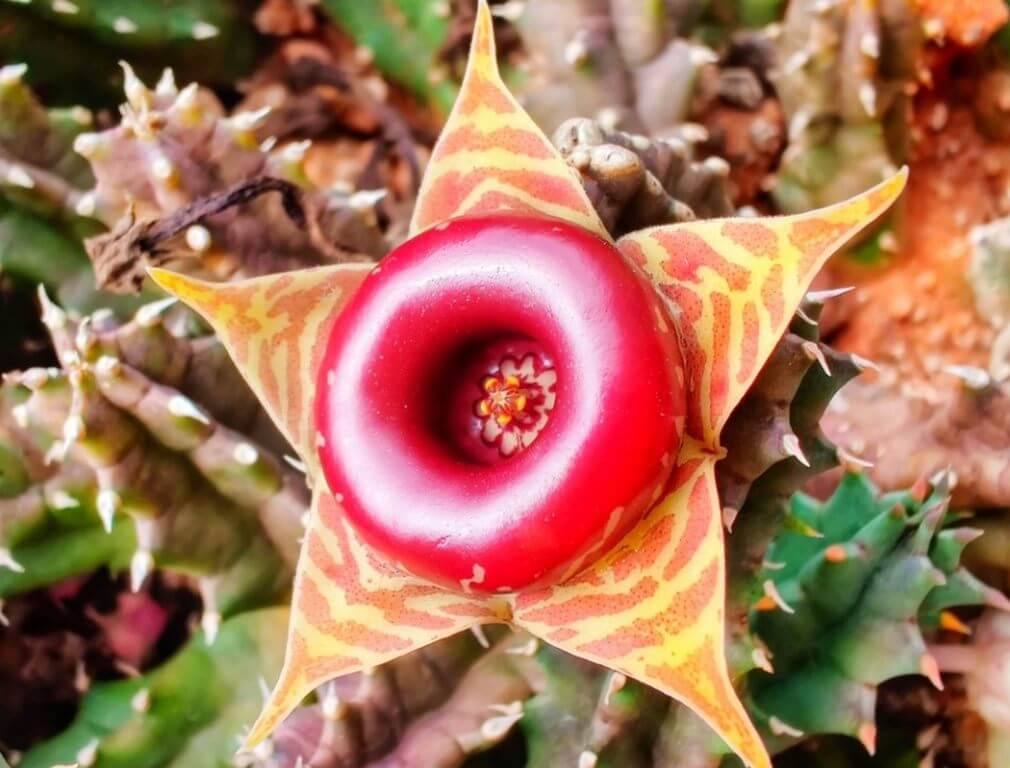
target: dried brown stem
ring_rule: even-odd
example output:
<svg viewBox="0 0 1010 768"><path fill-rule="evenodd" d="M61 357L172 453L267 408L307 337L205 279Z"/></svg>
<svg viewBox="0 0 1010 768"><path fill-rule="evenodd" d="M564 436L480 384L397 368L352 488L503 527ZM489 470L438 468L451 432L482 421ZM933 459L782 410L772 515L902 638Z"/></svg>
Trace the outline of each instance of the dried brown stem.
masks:
<svg viewBox="0 0 1010 768"><path fill-rule="evenodd" d="M121 292L138 292L145 277L144 267L164 264L178 256L173 249L162 248L161 244L208 218L234 207L248 203L264 194L277 192L281 195L284 211L294 224L306 230L313 245L330 260L336 262L352 260L359 257L332 244L322 233L319 222L322 211L317 209L317 204L295 184L275 177L263 176L240 182L220 193L201 198L167 216L138 223L132 213L124 217L111 232L89 239L85 244L95 268L99 283L110 290Z"/></svg>

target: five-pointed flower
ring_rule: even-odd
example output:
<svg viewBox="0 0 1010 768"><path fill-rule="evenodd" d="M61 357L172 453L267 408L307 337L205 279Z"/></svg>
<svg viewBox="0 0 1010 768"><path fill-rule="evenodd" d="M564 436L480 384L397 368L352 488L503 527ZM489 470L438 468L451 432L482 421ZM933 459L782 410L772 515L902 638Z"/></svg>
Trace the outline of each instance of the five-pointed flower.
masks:
<svg viewBox="0 0 1010 768"><path fill-rule="evenodd" d="M719 432L772 351L814 276L831 254L889 207L904 187L905 171L851 201L800 216L691 222L634 232L613 243L572 170L508 92L498 75L490 13L481 1L463 88L426 170L408 241L378 265L339 265L217 285L154 269L156 282L206 316L261 400L307 465L315 498L296 577L286 665L248 743L260 742L314 687L335 676L372 667L459 631L487 622L512 622L553 645L656 687L695 710L751 767L769 768L770 758L730 683L724 656L724 545L713 467L722 456Z"/></svg>

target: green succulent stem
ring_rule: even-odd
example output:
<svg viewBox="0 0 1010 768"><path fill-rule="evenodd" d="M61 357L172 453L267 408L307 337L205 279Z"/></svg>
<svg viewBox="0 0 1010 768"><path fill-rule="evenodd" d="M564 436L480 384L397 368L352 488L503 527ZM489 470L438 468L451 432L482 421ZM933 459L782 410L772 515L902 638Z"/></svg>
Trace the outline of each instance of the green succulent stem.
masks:
<svg viewBox="0 0 1010 768"><path fill-rule="evenodd" d="M267 685L277 677L283 656L287 609L273 608L244 614L225 622L211 644L203 634L196 635L180 652L162 666L140 677L95 685L85 697L75 722L61 735L29 751L19 765L23 768L47 768L59 764L85 764L95 768L216 768L230 763L242 740L243 729L257 715L261 700L261 679Z"/></svg>
<svg viewBox="0 0 1010 768"><path fill-rule="evenodd" d="M435 0L376 0L372 2L359 2L355 0L323 0L323 6L335 22L372 56L377 67L393 81L408 89L423 102L447 115L455 100L459 85L450 78L445 66L438 62L439 53L447 37L449 21L446 3Z"/></svg>

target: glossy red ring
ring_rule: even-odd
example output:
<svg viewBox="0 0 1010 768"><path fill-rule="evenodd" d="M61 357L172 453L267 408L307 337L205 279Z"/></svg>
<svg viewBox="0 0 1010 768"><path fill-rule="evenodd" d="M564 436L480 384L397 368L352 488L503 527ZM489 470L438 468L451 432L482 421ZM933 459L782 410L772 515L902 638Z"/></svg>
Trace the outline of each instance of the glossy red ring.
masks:
<svg viewBox="0 0 1010 768"><path fill-rule="evenodd" d="M512 591L572 574L628 530L658 498L677 454L685 409L681 361L672 326L658 296L610 244L575 226L549 219L501 215L456 219L417 235L390 253L366 280L334 326L321 368L315 408L323 472L354 526L376 549L415 574L452 587L490 592ZM499 461L474 442L482 424L481 386L496 388L482 377L508 358L533 357L539 368L556 370L555 402L544 427L527 448Z"/></svg>

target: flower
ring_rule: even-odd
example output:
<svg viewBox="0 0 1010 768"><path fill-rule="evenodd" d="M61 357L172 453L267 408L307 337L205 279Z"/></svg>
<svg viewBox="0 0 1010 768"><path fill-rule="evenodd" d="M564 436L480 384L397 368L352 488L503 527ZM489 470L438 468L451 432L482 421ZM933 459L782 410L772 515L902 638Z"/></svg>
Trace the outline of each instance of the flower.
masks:
<svg viewBox="0 0 1010 768"><path fill-rule="evenodd" d="M206 316L308 468L316 495L298 569L285 669L248 742L255 745L317 685L337 675L371 667L459 631L487 622L511 622L552 644L653 686L693 708L751 767L770 768L769 756L733 689L724 658L724 548L713 466L723 454L718 433L770 354L819 268L833 252L884 211L904 188L905 171L857 198L821 211L790 217L695 222L649 229L612 241L573 172L509 93L497 73L490 11L481 1L464 86L425 173L408 240L376 267L343 264L216 286L156 269L154 279Z"/></svg>

